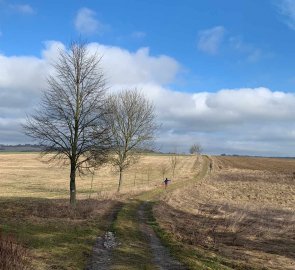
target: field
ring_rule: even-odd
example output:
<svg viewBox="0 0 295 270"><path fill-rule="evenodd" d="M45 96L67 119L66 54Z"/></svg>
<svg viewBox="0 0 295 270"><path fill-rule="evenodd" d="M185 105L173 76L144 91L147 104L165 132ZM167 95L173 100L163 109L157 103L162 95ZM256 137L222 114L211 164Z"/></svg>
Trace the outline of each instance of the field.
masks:
<svg viewBox="0 0 295 270"><path fill-rule="evenodd" d="M141 157L136 165L127 170L124 176L122 194L116 194L118 175L110 166L103 167L95 172L93 179L93 184L91 189L92 176L78 177L77 182L77 189L79 202L76 211L72 210L68 205L69 169L51 165L41 161L39 153L1 153L0 158L0 173L1 177L0 196L0 232L13 235L16 240L28 249L30 258L33 262L34 269L83 269L90 253L96 237L103 234L111 225L113 215L118 212L125 199L140 192L155 188L163 189L162 182L162 172L166 171L165 176L171 178L171 171L169 170L170 156L160 155L150 155ZM175 182L180 181L177 176L181 174L181 182L190 179L196 173L191 169L196 161L188 156L180 156L178 170L175 176Z"/></svg>
<svg viewBox="0 0 295 270"><path fill-rule="evenodd" d="M139 229L137 209L147 202L146 211L150 223L158 236L176 258L190 269L295 269L295 181L294 177L295 159L269 159L265 158L177 156L178 161L174 176L170 165L171 155L145 155L125 173L122 193L116 194L118 174L108 165L96 171L94 176L78 177L77 188L79 202L76 209L70 208L68 204L69 169L50 165L40 160L40 156L36 153L21 154L1 153L0 160L1 187L0 192L0 238L8 235L26 251L23 260L29 259L34 269L84 269L96 238L113 227L124 241L114 254L113 269L123 269L121 265L128 265L128 259L134 264L142 265L141 259L147 261L144 269L156 269L148 262L151 253ZM172 179L172 183L166 191L162 184L163 176ZM213 170L209 169L209 162L213 163Z"/></svg>
<svg viewBox="0 0 295 270"><path fill-rule="evenodd" d="M293 176L295 161L286 159L247 158L235 157L213 157L214 171L201 181L195 184L193 188L184 188L176 190L165 200L167 204L160 204L155 207L154 213L158 221L164 230L176 236L177 240L192 248L201 247L208 251L212 255L207 257L221 256L225 260L221 263L226 267L232 267L236 269L295 269L295 180Z"/></svg>
<svg viewBox="0 0 295 270"><path fill-rule="evenodd" d="M39 153L32 153L26 154L22 153L14 154L6 153L8 154L0 154L0 162L1 182L0 197L21 197L44 198L68 198L69 191L69 168L57 166L56 164L49 164L40 158ZM172 178L170 167L170 155L150 155L146 156L142 156L136 164L126 171L124 175L122 193L129 193L133 191L146 190L162 183L162 171L165 170L165 177ZM93 186L91 189L92 175L78 177L77 182L78 199L84 199L89 197L90 193L92 198L100 198L113 197L114 193L117 189L118 177L118 173L110 166L106 166L96 170L93 179ZM194 160L187 156L179 156L180 162L175 177L177 179L181 177L181 182L191 178L193 174L190 169Z"/></svg>

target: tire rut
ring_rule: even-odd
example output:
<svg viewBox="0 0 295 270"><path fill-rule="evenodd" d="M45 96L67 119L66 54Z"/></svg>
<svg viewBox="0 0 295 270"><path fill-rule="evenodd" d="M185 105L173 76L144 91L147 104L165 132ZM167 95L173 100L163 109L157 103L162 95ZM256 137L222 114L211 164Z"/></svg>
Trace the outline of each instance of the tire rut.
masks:
<svg viewBox="0 0 295 270"><path fill-rule="evenodd" d="M104 236L100 236L96 238L96 241L93 247L92 252L92 253L89 259L86 267L85 270L109 270L111 269L112 261L112 250L117 244L112 232L108 231L106 231ZM112 222L116 219L118 212L122 209L123 205L124 204L121 204L115 208L112 212L110 216L109 215L110 222Z"/></svg>
<svg viewBox="0 0 295 270"><path fill-rule="evenodd" d="M171 256L168 250L165 246L163 246L160 240L156 235L154 231L151 226L147 224L147 220L145 208L146 208L147 202L143 202L140 206L137 213L141 232L144 234L149 243L152 253L153 257L152 261L153 263L158 269L163 270L186 270L187 268L185 267L178 261Z"/></svg>

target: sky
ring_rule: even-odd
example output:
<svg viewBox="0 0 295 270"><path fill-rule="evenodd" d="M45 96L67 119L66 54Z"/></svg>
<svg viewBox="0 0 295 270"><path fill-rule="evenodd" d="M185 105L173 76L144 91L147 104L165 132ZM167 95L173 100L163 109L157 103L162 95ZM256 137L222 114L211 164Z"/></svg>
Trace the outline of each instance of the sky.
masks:
<svg viewBox="0 0 295 270"><path fill-rule="evenodd" d="M89 49L97 51L102 57L101 65L110 89L138 88L155 104L155 108L161 128L157 133L156 146L161 151L171 151L188 152L190 146L195 143L200 143L207 154L240 154L270 156L295 156L295 0L208 0L204 1L188 0L183 1L177 0L84 0L18 1L0 0L0 144L32 143L31 139L24 135L21 125L39 103L42 93L46 88L46 79L60 48L66 48L71 41L81 38L89 43Z"/></svg>

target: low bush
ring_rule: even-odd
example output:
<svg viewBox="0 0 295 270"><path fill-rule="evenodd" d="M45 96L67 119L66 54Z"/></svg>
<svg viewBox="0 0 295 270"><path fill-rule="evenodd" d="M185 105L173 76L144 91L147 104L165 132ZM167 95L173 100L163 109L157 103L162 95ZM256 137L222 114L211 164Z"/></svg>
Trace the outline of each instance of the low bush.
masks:
<svg viewBox="0 0 295 270"><path fill-rule="evenodd" d="M14 269L23 270L27 270L31 269L29 261L29 258L27 250L22 246L18 244L14 237L11 235L3 235L0 231L0 270L16 270Z"/></svg>

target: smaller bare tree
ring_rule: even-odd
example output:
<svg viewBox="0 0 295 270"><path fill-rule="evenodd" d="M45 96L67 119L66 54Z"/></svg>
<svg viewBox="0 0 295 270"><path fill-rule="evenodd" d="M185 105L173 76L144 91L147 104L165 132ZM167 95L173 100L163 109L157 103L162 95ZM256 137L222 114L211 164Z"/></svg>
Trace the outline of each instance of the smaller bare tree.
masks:
<svg viewBox="0 0 295 270"><path fill-rule="evenodd" d="M165 176L168 171L168 167L166 163L161 163L160 166L160 170L163 180L165 179Z"/></svg>
<svg viewBox="0 0 295 270"><path fill-rule="evenodd" d="M146 170L147 181L148 186L150 184L150 180L152 171L151 165L147 165L146 168L145 172Z"/></svg>
<svg viewBox="0 0 295 270"><path fill-rule="evenodd" d="M170 155L170 164L172 172L172 177L174 181L175 173L176 169L179 163L179 158L177 154L178 153L174 153L171 157Z"/></svg>
<svg viewBox="0 0 295 270"><path fill-rule="evenodd" d="M193 144L190 148L189 150L190 154L199 155L201 154L203 150L200 144L196 143L197 144Z"/></svg>
<svg viewBox="0 0 295 270"><path fill-rule="evenodd" d="M138 154L140 149L147 148L147 143L152 141L157 127L155 120L154 106L145 96L136 89L121 91L120 93L111 95L108 99L107 106L107 110L109 111L108 122L111 129L114 148L114 154L110 162L118 169L119 175L118 192L120 191L123 179L123 171L138 160L139 156Z"/></svg>

